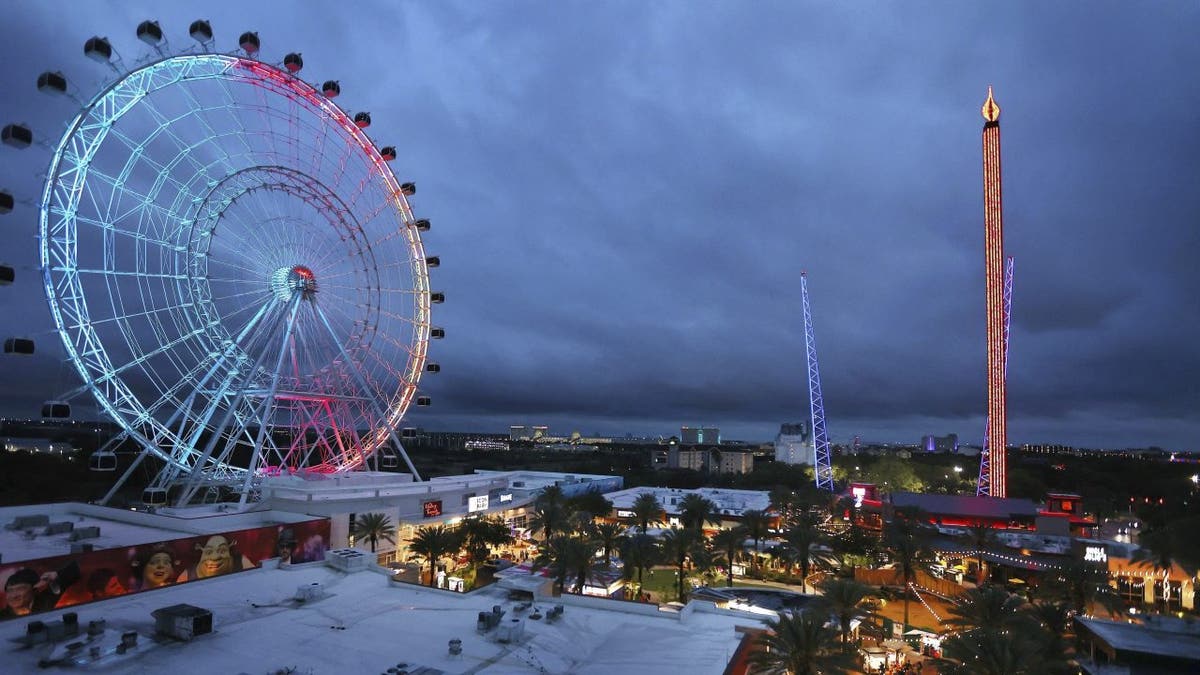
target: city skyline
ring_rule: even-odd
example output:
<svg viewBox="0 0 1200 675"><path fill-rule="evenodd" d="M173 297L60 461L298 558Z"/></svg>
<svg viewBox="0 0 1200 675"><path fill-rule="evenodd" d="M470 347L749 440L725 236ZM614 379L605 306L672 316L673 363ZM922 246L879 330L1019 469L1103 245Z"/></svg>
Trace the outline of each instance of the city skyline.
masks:
<svg viewBox="0 0 1200 675"><path fill-rule="evenodd" d="M267 60L302 51L308 80L340 79L343 107L373 113L372 139L399 148L393 170L420 185L413 209L433 222L425 248L442 259L432 284L448 298L433 314L448 336L429 351L443 371L421 381L434 406L410 411L405 426L503 431L509 424L544 423L565 432L658 433L687 424L719 426L725 437L764 440L808 413L799 273L808 272L831 441L844 444L852 437L899 441L954 432L967 444L981 444L987 407L978 110L989 84L1004 103L1007 252L1017 257L1008 389L1009 442L1197 449L1200 436L1197 337L1200 198L1191 188L1200 172L1194 116L1200 91L1189 70L1200 50L1188 37L1200 10L1182 3L1139 8L1021 3L997 7L936 3L864 12L853 8L765 5L753 14L723 2L702 13L677 5L573 5L514 12L511 5L370 5L355 13L280 13L276 7L214 3L203 9L225 51L245 29L259 31ZM75 104L38 94L33 82L43 70L62 70L84 95L95 90L106 70L82 56L84 39L108 34L129 67L146 51L132 34L138 21L158 19L176 49L191 46L185 28L199 13L150 3L106 8L19 2L4 30L3 122L26 121L53 143ZM61 356L36 270L35 211L25 204L0 219L11 244L0 259L17 269L17 282L0 290L7 336L35 337L38 355L0 361L0 416L30 416L44 400L79 383ZM0 151L0 186L35 201L46 151ZM362 39L363 26L386 26L392 35Z"/></svg>

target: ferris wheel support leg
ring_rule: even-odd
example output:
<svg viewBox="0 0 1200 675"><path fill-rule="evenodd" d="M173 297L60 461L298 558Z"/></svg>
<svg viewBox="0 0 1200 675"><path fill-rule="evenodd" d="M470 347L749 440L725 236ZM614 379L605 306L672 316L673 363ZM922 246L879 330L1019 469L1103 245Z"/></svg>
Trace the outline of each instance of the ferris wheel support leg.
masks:
<svg viewBox="0 0 1200 675"><path fill-rule="evenodd" d="M363 389L375 411L389 428L389 436L392 442L396 445L397 449L416 481L422 480L404 447L396 436L394 428L387 422L388 416L379 406L378 401L372 395L374 391L368 384L355 363L350 358L343 346L341 340L333 329L327 317L321 308L314 302L313 307L325 328L337 346L345 363L354 375Z"/></svg>
<svg viewBox="0 0 1200 675"><path fill-rule="evenodd" d="M187 447L193 447L219 405L220 397L214 397L199 418L193 420L183 412L190 411L198 394L216 374L222 365L234 356L238 346L258 325L274 303L268 301L263 306L223 351L218 354L216 360L192 390L184 404L180 406L164 426L169 428L178 418L179 424L176 437L183 440L185 426L189 420L197 423L191 437L187 442ZM180 472L180 467L169 463L160 475L162 487L166 487L176 479ZM223 391L228 387L234 372L232 366L219 390Z"/></svg>
<svg viewBox="0 0 1200 675"><path fill-rule="evenodd" d="M297 294L293 299L275 367L273 371L270 389L261 406L262 412L259 416L259 425L239 500L239 506L244 506L250 493L251 485L261 457L261 448L268 425L267 416L271 414L278 388L280 373L293 333L303 295Z"/></svg>
<svg viewBox="0 0 1200 675"><path fill-rule="evenodd" d="M251 385L248 378L236 393L230 394L228 405L219 425L211 428L210 438L200 456L192 466L188 476L186 485L177 502L178 506L184 506L197 492L204 480L204 467L210 459L218 441L231 421L238 408L238 402L245 397L245 389ZM241 371L234 367L224 380L220 389L212 398L204 419L209 420L225 397L233 381ZM266 355L265 350L256 360L252 366L243 372L253 373L261 367ZM271 299L260 312L264 314L276 305L278 301ZM197 428L193 443L197 440L200 432L209 425L201 424ZM228 453L230 443L227 442L222 454ZM240 337L247 333L244 329Z"/></svg>

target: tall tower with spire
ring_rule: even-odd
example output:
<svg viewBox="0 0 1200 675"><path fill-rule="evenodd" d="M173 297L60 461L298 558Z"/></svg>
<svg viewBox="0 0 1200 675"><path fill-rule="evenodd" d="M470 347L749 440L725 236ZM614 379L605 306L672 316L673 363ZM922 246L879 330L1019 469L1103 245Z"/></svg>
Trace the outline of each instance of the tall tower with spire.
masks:
<svg viewBox="0 0 1200 675"><path fill-rule="evenodd" d="M992 497L1006 497L1006 457L1007 435L1006 399L1005 308L1004 304L1005 264L1003 232L1001 165L1000 109L989 85L988 94L981 111L985 121L982 134L985 241L985 273L986 281L988 418L987 479L987 494ZM984 489L981 480L980 493Z"/></svg>

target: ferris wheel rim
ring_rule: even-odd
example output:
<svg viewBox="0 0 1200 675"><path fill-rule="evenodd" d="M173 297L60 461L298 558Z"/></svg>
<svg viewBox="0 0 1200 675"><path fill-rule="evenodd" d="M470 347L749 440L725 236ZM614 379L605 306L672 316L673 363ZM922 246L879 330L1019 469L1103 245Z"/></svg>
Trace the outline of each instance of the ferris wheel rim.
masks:
<svg viewBox="0 0 1200 675"><path fill-rule="evenodd" d="M175 455L158 448L160 441L146 437L143 430L149 422L147 406L115 376L103 381L90 369L76 340L86 349L90 349L100 368L111 373L115 367L102 346L97 349L93 343L100 341L88 324L87 295L80 292L76 314L80 320L74 329L87 335L74 336L62 310L64 299L59 286L72 287L69 270L56 279L52 258L59 252L65 265L71 258L71 252L55 250L51 243L56 241L51 224L51 208L56 190L61 189L64 159L67 145L78 138L79 132L92 113L135 77L177 64L190 64L205 61L225 67L206 77L222 79L233 68L256 77L247 76L243 81L256 85L269 80L280 88L287 87L341 127L376 166L376 174L390 188L391 198L402 223L408 227L415 220L407 200L394 175L376 147L342 109L325 98L313 86L274 66L254 59L222 54L184 54L163 57L121 75L97 93L76 115L54 150L43 194L39 217L40 253L44 287L55 325L69 357L90 392L106 412L123 426L149 450L167 462L175 462ZM428 270L424 266L424 246L413 228L406 227L408 243L414 259L422 263L412 265L414 295L413 338L403 391L396 401L390 401L378 427L369 434L372 452L387 440L382 431L396 429L413 399L425 360L430 331ZM107 130L101 130L89 146L90 153L75 163L78 170L74 192L82 191L91 159L107 138ZM76 223L73 215L62 219L55 227L68 229L65 243L69 246ZM133 418L119 408L122 402L140 404L141 412ZM139 95L178 84L188 78L181 77L141 91ZM237 477L245 470L227 466L230 476ZM118 119L138 104L134 101L113 119ZM139 406L129 406L137 414ZM263 87L264 91L284 92Z"/></svg>

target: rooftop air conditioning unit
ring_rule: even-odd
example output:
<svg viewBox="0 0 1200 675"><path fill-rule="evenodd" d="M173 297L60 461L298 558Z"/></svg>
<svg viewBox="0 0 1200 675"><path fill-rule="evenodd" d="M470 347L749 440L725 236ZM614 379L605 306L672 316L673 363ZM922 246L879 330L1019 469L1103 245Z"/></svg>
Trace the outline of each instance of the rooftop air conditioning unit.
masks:
<svg viewBox="0 0 1200 675"><path fill-rule="evenodd" d="M178 604L158 609L152 612L155 622L157 632L180 640L188 641L194 637L212 632L212 615L211 611L195 606L184 604Z"/></svg>

